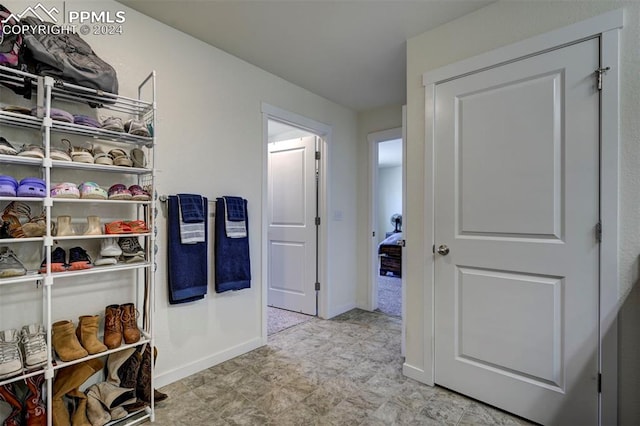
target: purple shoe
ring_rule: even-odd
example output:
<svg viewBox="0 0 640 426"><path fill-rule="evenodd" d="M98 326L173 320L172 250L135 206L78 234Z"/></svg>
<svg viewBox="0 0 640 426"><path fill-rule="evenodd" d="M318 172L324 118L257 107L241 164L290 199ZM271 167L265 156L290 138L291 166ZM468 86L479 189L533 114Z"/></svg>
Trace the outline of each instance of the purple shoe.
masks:
<svg viewBox="0 0 640 426"><path fill-rule="evenodd" d="M46 186L44 180L34 177L28 177L21 180L17 190L17 196L22 197L35 197L44 198L46 195Z"/></svg>
<svg viewBox="0 0 640 426"><path fill-rule="evenodd" d="M83 115L74 115L74 120L72 121L76 124L90 127L99 128L101 127L101 124L96 119L89 116Z"/></svg>
<svg viewBox="0 0 640 426"><path fill-rule="evenodd" d="M0 196L7 197L15 197L17 194L18 183L13 177L6 175L0 175Z"/></svg>
<svg viewBox="0 0 640 426"><path fill-rule="evenodd" d="M61 109L55 108L50 108L50 117L54 120L72 123L75 121L73 115L68 112ZM32 108L31 113L32 116L37 116L37 108Z"/></svg>

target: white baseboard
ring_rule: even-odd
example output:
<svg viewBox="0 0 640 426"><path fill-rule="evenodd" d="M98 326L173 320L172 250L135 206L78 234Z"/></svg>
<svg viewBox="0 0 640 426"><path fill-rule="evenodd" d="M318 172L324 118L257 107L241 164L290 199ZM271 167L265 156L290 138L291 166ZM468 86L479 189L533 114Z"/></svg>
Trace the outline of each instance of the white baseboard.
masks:
<svg viewBox="0 0 640 426"><path fill-rule="evenodd" d="M233 347L206 357L178 367L171 370L155 376L154 381L154 387L158 388L162 387L216 365L260 347L263 346L262 338L258 337Z"/></svg>
<svg viewBox="0 0 640 426"><path fill-rule="evenodd" d="M357 307L355 302L351 303L336 307L330 310L329 313L328 318L324 318L326 319L330 319L334 317L349 311L356 308Z"/></svg>
<svg viewBox="0 0 640 426"><path fill-rule="evenodd" d="M432 386L434 385L433 381L429 378L427 373L424 370L411 365L405 362L403 365L403 375L410 378L425 384Z"/></svg>

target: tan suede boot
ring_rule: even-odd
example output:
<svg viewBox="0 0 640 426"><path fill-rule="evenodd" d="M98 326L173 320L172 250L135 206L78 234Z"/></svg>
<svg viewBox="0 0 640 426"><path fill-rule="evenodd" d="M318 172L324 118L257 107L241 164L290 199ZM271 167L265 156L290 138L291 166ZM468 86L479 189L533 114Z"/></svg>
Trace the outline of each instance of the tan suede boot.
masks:
<svg viewBox="0 0 640 426"><path fill-rule="evenodd" d="M94 354L106 351L107 347L101 342L99 340L97 335L99 327L100 318L98 315L92 316L80 316L76 330L76 335L82 345L87 351L90 354Z"/></svg>
<svg viewBox="0 0 640 426"><path fill-rule="evenodd" d="M105 326L103 343L110 349L114 349L120 346L122 341L122 328L121 311L119 305L108 305L105 310Z"/></svg>
<svg viewBox="0 0 640 426"><path fill-rule="evenodd" d="M80 344L74 332L74 327L72 322L68 320L63 320L57 322L52 325L52 330L53 334L52 339L53 346L56 352L62 361L71 361L79 359L88 355L88 353Z"/></svg>
<svg viewBox="0 0 640 426"><path fill-rule="evenodd" d="M53 385L52 404L52 414L53 426L71 426L71 420L70 415L63 400L64 394L70 394L70 396L77 396L83 393L78 389L85 381L95 373L103 368L104 364L98 359L92 359L87 361L60 369L56 374ZM75 420L77 414L73 414Z"/></svg>
<svg viewBox="0 0 640 426"><path fill-rule="evenodd" d="M140 340L141 334L140 330L138 329L136 320L137 316L137 312L133 303L128 303L120 306L122 314L122 319L123 331L124 339L125 343L130 344L138 342Z"/></svg>

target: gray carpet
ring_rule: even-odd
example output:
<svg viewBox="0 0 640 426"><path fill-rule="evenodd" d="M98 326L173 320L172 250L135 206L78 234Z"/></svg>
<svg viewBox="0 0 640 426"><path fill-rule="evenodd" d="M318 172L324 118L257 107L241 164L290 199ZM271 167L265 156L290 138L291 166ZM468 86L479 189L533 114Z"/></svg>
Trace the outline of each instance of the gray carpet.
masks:
<svg viewBox="0 0 640 426"><path fill-rule="evenodd" d="M389 276L378 276L378 311L391 316L397 317L401 317L401 286L402 280L400 278Z"/></svg>
<svg viewBox="0 0 640 426"><path fill-rule="evenodd" d="M315 317L299 313L276 308L268 306L268 317L267 328L268 335L271 335L296 325L309 321Z"/></svg>

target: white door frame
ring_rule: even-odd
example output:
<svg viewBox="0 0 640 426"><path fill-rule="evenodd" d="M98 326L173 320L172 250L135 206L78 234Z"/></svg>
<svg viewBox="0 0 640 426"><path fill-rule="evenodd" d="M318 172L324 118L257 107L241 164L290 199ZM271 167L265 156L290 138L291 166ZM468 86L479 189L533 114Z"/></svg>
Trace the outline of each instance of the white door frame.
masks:
<svg viewBox="0 0 640 426"><path fill-rule="evenodd" d="M473 73L559 48L589 38L600 37L601 67L611 67L604 77L601 98L600 138L601 142L600 167L600 214L602 226L602 240L600 250L600 303L599 310L600 332L600 370L602 374L602 392L600 396L599 424L617 424L617 349L617 327L619 266L618 249L619 232L618 207L619 135L619 32L624 22L623 9L618 9L584 21L427 72L422 76L425 89L425 228L424 234L425 248L435 244L434 237L434 169L435 92L437 84ZM425 252L424 313L425 322L424 349L424 372L419 372L412 366L405 364L404 373L428 384L434 384L435 363L434 350L435 325L434 288L434 255Z"/></svg>
<svg viewBox="0 0 640 426"><path fill-rule="evenodd" d="M319 122L295 113L290 112L263 102L261 108L263 129L262 152L262 211L266 213L262 215L262 236L261 259L262 263L261 272L263 284L261 293L262 321L262 343L267 344L268 261L268 238L267 233L268 225L267 221L268 195L267 181L268 163L268 121L273 120L293 126L317 135L321 139L319 150L321 154L318 202L318 209L321 222L319 231L318 254L319 281L321 285L318 295L318 317L327 318L329 311L329 294L331 290L328 280L328 232L329 222L328 218L327 175L329 156L329 148L332 136L332 126Z"/></svg>
<svg viewBox="0 0 640 426"><path fill-rule="evenodd" d="M402 127L369 133L367 139L369 143L369 185L370 203L368 220L370 232L368 253L370 253L368 271L367 302L366 309L372 311L378 308L378 269L379 263L377 237L374 233L378 228L378 186L379 182L378 175L378 143L396 139L402 139L402 202L403 232L406 237L406 166L407 162L406 155L406 104L402 108ZM406 310L406 276L403 271L401 279L401 317L402 321L401 344L401 355L405 356L406 330L405 324ZM402 248L401 270L407 271L405 250Z"/></svg>

